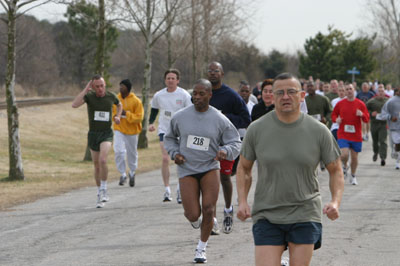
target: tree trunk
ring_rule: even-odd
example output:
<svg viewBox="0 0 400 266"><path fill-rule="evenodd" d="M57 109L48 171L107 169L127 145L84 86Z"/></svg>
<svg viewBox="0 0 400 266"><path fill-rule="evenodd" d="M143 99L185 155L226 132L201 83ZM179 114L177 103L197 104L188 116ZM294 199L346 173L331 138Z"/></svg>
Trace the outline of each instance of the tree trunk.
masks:
<svg viewBox="0 0 400 266"><path fill-rule="evenodd" d="M8 13L8 41L6 81L6 95L7 107L8 127L9 149L9 180L24 180L24 175L22 163L22 158L20 144L18 110L16 103L14 88L15 86L15 76L16 54L16 14L17 9L15 1L10 1Z"/></svg>
<svg viewBox="0 0 400 266"><path fill-rule="evenodd" d="M171 69L173 65L172 52L172 45L171 36L172 26L170 26L166 32L167 48L167 68L170 69ZM167 25L171 25L172 23L171 12L169 9L169 4L168 0L165 0L167 14L165 15L167 16L166 21Z"/></svg>
<svg viewBox="0 0 400 266"><path fill-rule="evenodd" d="M192 0L191 3L192 23L191 27L192 47L192 83L194 83L197 79L197 42L196 27L196 23L195 4L195 0Z"/></svg>
<svg viewBox="0 0 400 266"><path fill-rule="evenodd" d="M98 3L99 16L98 27L98 38L97 42L96 61L96 72L101 75L103 76L104 74L104 68L105 48L105 36L106 38L105 29L105 11L104 0L99 0Z"/></svg>
<svg viewBox="0 0 400 266"><path fill-rule="evenodd" d="M147 6L146 37L145 58L144 79L144 85L142 89L142 102L144 110L144 117L142 121L142 131L139 135L138 144L138 148L147 148L148 146L147 130L148 126L149 106L149 92L151 84L152 57L152 53L153 37L151 27L151 15L150 2L151 1L147 0Z"/></svg>

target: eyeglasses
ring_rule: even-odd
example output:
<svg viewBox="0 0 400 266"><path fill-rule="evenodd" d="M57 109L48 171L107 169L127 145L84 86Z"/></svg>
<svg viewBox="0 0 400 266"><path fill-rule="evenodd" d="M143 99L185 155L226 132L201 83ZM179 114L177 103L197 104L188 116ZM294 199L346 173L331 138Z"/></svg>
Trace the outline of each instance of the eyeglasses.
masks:
<svg viewBox="0 0 400 266"><path fill-rule="evenodd" d="M287 89L286 91L284 90L280 90L274 91L274 95L278 97L283 97L285 93L285 91L288 96L293 96L297 94L297 93L301 91L300 90L292 89Z"/></svg>
<svg viewBox="0 0 400 266"><path fill-rule="evenodd" d="M208 73L219 73L222 72L218 69L213 69L215 70L210 69L209 68Z"/></svg>

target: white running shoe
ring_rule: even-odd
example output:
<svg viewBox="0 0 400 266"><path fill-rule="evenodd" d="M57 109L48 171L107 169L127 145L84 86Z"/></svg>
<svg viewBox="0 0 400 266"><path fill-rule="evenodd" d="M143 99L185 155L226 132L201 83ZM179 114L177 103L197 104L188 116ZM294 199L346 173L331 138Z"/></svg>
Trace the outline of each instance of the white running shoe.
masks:
<svg viewBox="0 0 400 266"><path fill-rule="evenodd" d="M400 169L400 163L398 162L396 162L396 164L395 169L398 170Z"/></svg>
<svg viewBox="0 0 400 266"><path fill-rule="evenodd" d="M202 219L200 216L197 221L193 222L191 222L192 227L195 229L199 229L201 227Z"/></svg>
<svg viewBox="0 0 400 266"><path fill-rule="evenodd" d="M164 197L163 202L168 202L172 201L172 198L169 192L167 190L164 194Z"/></svg>
<svg viewBox="0 0 400 266"><path fill-rule="evenodd" d="M196 249L195 254L195 256L193 262L196 263L207 263L206 255L206 251L204 250L200 250Z"/></svg>
<svg viewBox="0 0 400 266"><path fill-rule="evenodd" d="M178 204L182 204L181 194L179 188L177 191L177 198L176 199Z"/></svg>
<svg viewBox="0 0 400 266"><path fill-rule="evenodd" d="M96 208L103 208L104 206L104 204L101 199L101 195L100 192L97 196L97 199Z"/></svg>
<svg viewBox="0 0 400 266"><path fill-rule="evenodd" d="M107 202L109 201L109 197L106 189L102 189L100 190L101 200L103 202Z"/></svg>
<svg viewBox="0 0 400 266"><path fill-rule="evenodd" d="M358 185L358 183L355 176L352 176L350 180L350 183L353 185Z"/></svg>
<svg viewBox="0 0 400 266"><path fill-rule="evenodd" d="M232 233L233 225L233 206L231 212L227 212L224 210L223 230L224 233L229 234L231 231Z"/></svg>
<svg viewBox="0 0 400 266"><path fill-rule="evenodd" d="M211 233L211 235L219 235L220 233L220 232L217 219L216 217L212 218L214 219L213 226Z"/></svg>
<svg viewBox="0 0 400 266"><path fill-rule="evenodd" d="M281 266L289 266L289 258L287 257L282 257L281 262Z"/></svg>

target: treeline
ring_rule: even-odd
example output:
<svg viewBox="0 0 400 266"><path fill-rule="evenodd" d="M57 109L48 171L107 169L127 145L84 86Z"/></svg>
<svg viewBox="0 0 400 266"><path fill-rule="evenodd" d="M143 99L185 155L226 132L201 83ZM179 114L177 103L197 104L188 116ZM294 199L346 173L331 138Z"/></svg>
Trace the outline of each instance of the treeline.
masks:
<svg viewBox="0 0 400 266"><path fill-rule="evenodd" d="M96 49L96 33L87 29L96 26L71 20L58 22L53 24L45 20L39 21L35 17L23 15L17 21L16 83L21 86L16 87L16 96L23 96L71 95L85 85L94 72L94 60ZM275 50L266 55L253 45L237 39L221 36L209 57L209 60L218 60L224 67L226 82L234 86L244 79L253 84L267 77L272 77L281 72L289 70L288 60L297 60L292 56L283 54ZM134 81L136 91L140 92L143 85L143 73L145 64L144 45L140 32L129 29L123 30L112 27L108 30L108 57L106 65L109 84L116 88L119 80L129 78ZM168 67L167 40L161 39L153 46L151 91L156 91L163 87L163 73ZM181 86L188 88L192 84L195 77L199 78L205 75L206 67L205 63L200 66L198 73L193 74L190 48L178 55L173 65L182 72ZM7 35L5 23L0 23L0 34L1 38L0 53L0 96L4 96L4 87L6 68L7 48L6 43Z"/></svg>
<svg viewBox="0 0 400 266"><path fill-rule="evenodd" d="M154 11L159 18L165 15L165 20L159 29L164 33L150 38L158 38L148 50L149 41L145 34L146 29L140 28L140 22L145 23L144 18L148 19L149 14L143 14L142 20L135 21L141 13L134 13L146 9L139 6L111 6L115 14L108 13L105 43L105 73L109 85L116 88L120 79L129 78L133 81L135 90L140 93L145 84L145 70L149 69L151 73L150 91L154 92L163 87L163 72L170 67L178 68L182 72L181 86L187 88L198 78L204 77L208 62L216 60L222 63L225 71L225 82L235 88L243 78L253 84L266 78L272 78L285 70L306 78L311 75L326 81L334 78L351 82L351 76L346 72L355 66L360 72L355 81L378 80L382 82L398 84L400 75L400 50L393 40L385 41L385 35L372 33L356 36L330 27L327 34L319 33L305 40L304 49L294 54L284 53L274 50L267 54L262 53L258 48L246 41L247 37L241 34L246 26L246 20L241 18L237 11L243 9L234 1L227 0L209 1L184 1L174 0L166 3L176 3L176 5L164 9L154 4ZM71 1L65 15L66 21L51 23L45 20L39 21L35 17L24 15L17 18L16 81L18 85L15 89L17 96L24 95L30 96L63 95L73 95L86 84L87 80L95 73L95 61L98 36L99 7L93 2L81 1ZM4 95L4 90L7 56L7 24L0 22L0 97ZM145 55L151 50L151 60ZM159 22L152 20L154 26ZM0 13L0 18L6 15ZM137 25L135 31L132 25ZM183 6L190 2L189 6Z"/></svg>

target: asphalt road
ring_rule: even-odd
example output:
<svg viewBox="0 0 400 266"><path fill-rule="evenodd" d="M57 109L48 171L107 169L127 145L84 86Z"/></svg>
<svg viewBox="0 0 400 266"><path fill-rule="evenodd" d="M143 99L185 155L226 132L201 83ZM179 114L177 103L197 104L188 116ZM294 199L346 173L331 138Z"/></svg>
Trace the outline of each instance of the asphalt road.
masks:
<svg viewBox="0 0 400 266"><path fill-rule="evenodd" d="M0 265L149 265L153 266L166 265L191 265L199 235L199 231L192 228L183 215L183 208L174 201L169 203L162 203L163 190L159 169L148 173L137 176L136 187L120 186L115 182L109 184L110 202L102 209L95 209L96 187L90 187L74 191L58 196L39 200L33 203L18 206L8 211L0 212ZM360 163L358 173L358 187L346 184L340 219L333 222L324 217L323 224L324 228L322 248L314 253L312 265L359 266L400 265L400 171L394 169L394 160L388 158L386 167L381 167L378 162L372 164L371 142L364 142L364 150L360 155ZM231 234L211 236L207 250L208 265L254 265L254 250L251 229L252 221L241 222L235 217L234 230ZM324 203L330 199L327 172L321 172L319 179ZM221 192L218 203L218 219L221 224L223 200ZM172 167L172 189L176 188L175 167ZM254 173L252 191L256 180Z"/></svg>

